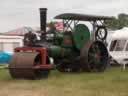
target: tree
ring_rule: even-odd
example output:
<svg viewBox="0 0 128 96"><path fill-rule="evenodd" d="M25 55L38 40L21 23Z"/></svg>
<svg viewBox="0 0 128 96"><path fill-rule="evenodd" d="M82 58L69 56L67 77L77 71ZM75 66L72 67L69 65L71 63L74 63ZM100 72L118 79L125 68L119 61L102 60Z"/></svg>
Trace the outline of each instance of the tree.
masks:
<svg viewBox="0 0 128 96"><path fill-rule="evenodd" d="M123 13L122 13L118 15L118 18L113 18L112 20L106 21L105 22L106 26L111 29L115 30L116 29L120 29L124 27L128 27L128 15Z"/></svg>

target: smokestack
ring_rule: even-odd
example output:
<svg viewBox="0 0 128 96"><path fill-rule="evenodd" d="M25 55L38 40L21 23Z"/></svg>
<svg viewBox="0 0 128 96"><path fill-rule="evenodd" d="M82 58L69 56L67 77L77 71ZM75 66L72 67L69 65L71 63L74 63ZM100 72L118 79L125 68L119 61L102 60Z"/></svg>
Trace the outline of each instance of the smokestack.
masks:
<svg viewBox="0 0 128 96"><path fill-rule="evenodd" d="M40 8L40 27L41 29L39 30L46 32L46 25L47 13L47 8Z"/></svg>

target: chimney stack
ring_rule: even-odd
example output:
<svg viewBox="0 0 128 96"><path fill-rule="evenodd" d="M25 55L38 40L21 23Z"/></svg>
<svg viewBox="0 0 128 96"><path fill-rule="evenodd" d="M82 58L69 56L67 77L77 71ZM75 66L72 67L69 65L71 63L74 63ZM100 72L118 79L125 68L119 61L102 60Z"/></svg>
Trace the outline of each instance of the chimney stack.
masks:
<svg viewBox="0 0 128 96"><path fill-rule="evenodd" d="M46 23L47 19L46 21L47 17L47 8L40 8L40 30L46 32Z"/></svg>

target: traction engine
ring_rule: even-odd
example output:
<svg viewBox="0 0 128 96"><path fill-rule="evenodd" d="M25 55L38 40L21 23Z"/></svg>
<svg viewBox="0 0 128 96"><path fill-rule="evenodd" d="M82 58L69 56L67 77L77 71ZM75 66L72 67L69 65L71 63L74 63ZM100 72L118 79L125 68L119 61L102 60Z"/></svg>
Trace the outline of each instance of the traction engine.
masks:
<svg viewBox="0 0 128 96"><path fill-rule="evenodd" d="M40 31L41 35L40 36L40 40L38 40L36 35L34 33L30 32L24 35L24 45L23 47L19 47L14 49L14 54L11 60L9 65L9 69L10 75L14 78L36 79L38 79L48 77L48 73L49 74L51 69L56 69L61 72L79 72L83 71L92 72L101 72L105 70L107 66L108 60L108 53L107 49L105 45L106 41L107 31L103 21L111 19L111 17L101 16L86 15L82 14L68 13L61 14L56 16L55 19L61 19L63 23L63 30L64 31L60 32L51 24L50 29L47 33L46 30L46 21L47 9L45 8L40 8L40 25L41 29ZM93 27L93 31L91 33L88 28L85 24L80 23L80 21L87 21L91 23Z"/></svg>

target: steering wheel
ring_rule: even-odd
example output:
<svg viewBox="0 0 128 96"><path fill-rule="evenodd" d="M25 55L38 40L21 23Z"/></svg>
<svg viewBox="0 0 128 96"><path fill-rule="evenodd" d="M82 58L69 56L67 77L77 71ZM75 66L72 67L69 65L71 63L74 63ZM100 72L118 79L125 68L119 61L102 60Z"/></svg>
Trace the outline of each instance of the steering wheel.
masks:
<svg viewBox="0 0 128 96"><path fill-rule="evenodd" d="M107 30L105 26L97 26L97 29L95 33L95 38L96 40L105 41L106 37L107 39L107 34L108 34Z"/></svg>

